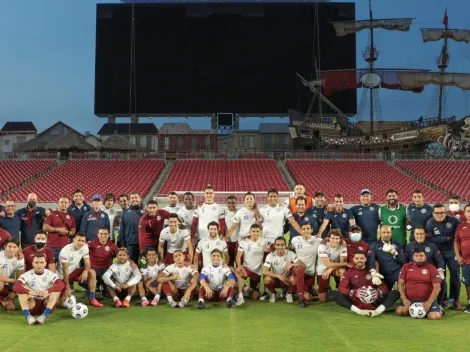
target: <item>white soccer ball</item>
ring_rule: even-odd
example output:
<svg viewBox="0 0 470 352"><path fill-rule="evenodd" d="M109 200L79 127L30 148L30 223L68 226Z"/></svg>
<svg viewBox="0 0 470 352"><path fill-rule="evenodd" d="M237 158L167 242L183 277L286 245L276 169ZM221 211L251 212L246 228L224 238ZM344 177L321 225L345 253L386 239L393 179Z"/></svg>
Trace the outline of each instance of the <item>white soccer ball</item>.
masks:
<svg viewBox="0 0 470 352"><path fill-rule="evenodd" d="M72 317L75 319L84 319L88 314L88 307L85 305L81 303L78 303L74 305L71 311Z"/></svg>
<svg viewBox="0 0 470 352"><path fill-rule="evenodd" d="M422 303L414 303L410 305L409 311L411 318L422 319L426 317L426 312Z"/></svg>
<svg viewBox="0 0 470 352"><path fill-rule="evenodd" d="M77 304L77 300L76 300L75 296L71 295L72 296L67 297L63 303L63 307L67 309L71 309Z"/></svg>
<svg viewBox="0 0 470 352"><path fill-rule="evenodd" d="M369 287L365 287L361 288L361 292L364 292L364 294L361 294L360 301L367 304L371 304L373 303L377 300L378 294L377 290L374 288L370 286Z"/></svg>

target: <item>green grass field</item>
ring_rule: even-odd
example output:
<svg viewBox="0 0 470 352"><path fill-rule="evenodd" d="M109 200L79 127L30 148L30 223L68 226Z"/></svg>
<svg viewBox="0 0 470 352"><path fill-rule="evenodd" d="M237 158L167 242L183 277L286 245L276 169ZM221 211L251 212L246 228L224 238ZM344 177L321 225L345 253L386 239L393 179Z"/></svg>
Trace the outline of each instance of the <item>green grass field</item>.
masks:
<svg viewBox="0 0 470 352"><path fill-rule="evenodd" d="M247 302L244 306L227 309L223 303L206 303L206 309L202 311L197 310L195 301L191 302L191 306L184 309L171 309L164 300L159 307L137 307L140 300L136 299L130 309L111 308L111 300L103 300L105 308L91 308L88 317L82 320L73 320L69 310L56 309L44 325L28 326L21 311L10 312L0 311L0 322L1 352L44 351L137 351L299 351L363 351L367 349L383 351L404 351L432 349L436 351L468 351L470 344L470 314L449 310L442 321L431 321L397 317L390 311L377 318L361 317L333 303L324 304L312 303L305 309L298 308L297 303L288 304L280 300L273 304L266 302ZM87 303L82 293L75 293L79 302ZM462 291L462 301L467 298Z"/></svg>

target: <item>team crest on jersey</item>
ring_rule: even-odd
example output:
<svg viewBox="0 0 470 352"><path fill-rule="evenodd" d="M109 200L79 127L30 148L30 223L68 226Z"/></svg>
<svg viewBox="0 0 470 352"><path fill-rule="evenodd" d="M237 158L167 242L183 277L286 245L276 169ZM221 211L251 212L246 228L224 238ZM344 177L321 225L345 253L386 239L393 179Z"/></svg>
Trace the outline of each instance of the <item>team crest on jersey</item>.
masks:
<svg viewBox="0 0 470 352"><path fill-rule="evenodd" d="M161 216L157 216L157 221L160 221L161 220Z"/></svg>
<svg viewBox="0 0 470 352"><path fill-rule="evenodd" d="M428 272L426 269L423 269L422 272L422 274L426 275Z"/></svg>
<svg viewBox="0 0 470 352"><path fill-rule="evenodd" d="M101 218L104 218L106 216L103 214L101 214Z"/></svg>
<svg viewBox="0 0 470 352"><path fill-rule="evenodd" d="M81 255L83 252L83 250L81 249L77 252Z"/></svg>
<svg viewBox="0 0 470 352"><path fill-rule="evenodd" d="M372 278L370 274L367 274L366 277L367 280L371 280Z"/></svg>
<svg viewBox="0 0 470 352"><path fill-rule="evenodd" d="M257 244L258 247L261 247L262 245L259 241Z"/></svg>
<svg viewBox="0 0 470 352"><path fill-rule="evenodd" d="M425 209L421 209L421 213L423 213L423 214L427 212L427 210Z"/></svg>
<svg viewBox="0 0 470 352"><path fill-rule="evenodd" d="M84 211L87 211L88 210L86 206L83 207Z"/></svg>
<svg viewBox="0 0 470 352"><path fill-rule="evenodd" d="M140 210L140 213L143 214L145 212L142 208L142 210Z"/></svg>
<svg viewBox="0 0 470 352"><path fill-rule="evenodd" d="M309 221L309 218L307 217L304 218L305 221Z"/></svg>
<svg viewBox="0 0 470 352"><path fill-rule="evenodd" d="M219 246L220 244L219 240L218 242L217 240L216 245Z"/></svg>
<svg viewBox="0 0 470 352"><path fill-rule="evenodd" d="M425 252L429 253L430 251L430 247L425 247Z"/></svg>
<svg viewBox="0 0 470 352"><path fill-rule="evenodd" d="M282 210L279 208L277 208L276 211L279 212Z"/></svg>
<svg viewBox="0 0 470 352"><path fill-rule="evenodd" d="M130 268L125 268L125 272L127 275L130 271Z"/></svg>
<svg viewBox="0 0 470 352"><path fill-rule="evenodd" d="M446 227L449 228L453 227L452 226L452 224L450 223L446 223Z"/></svg>
<svg viewBox="0 0 470 352"><path fill-rule="evenodd" d="M212 210L215 211L216 209L215 205L214 207L213 205Z"/></svg>
<svg viewBox="0 0 470 352"><path fill-rule="evenodd" d="M16 266L17 264L16 260L15 262L14 260L12 263L12 266Z"/></svg>
<svg viewBox="0 0 470 352"><path fill-rule="evenodd" d="M65 216L67 217L65 218L70 219L70 216L68 215Z"/></svg>
<svg viewBox="0 0 470 352"><path fill-rule="evenodd" d="M342 214L342 217L345 218L348 216L346 214Z"/></svg>
<svg viewBox="0 0 470 352"><path fill-rule="evenodd" d="M244 220L249 220L249 216L248 215L244 215Z"/></svg>
<svg viewBox="0 0 470 352"><path fill-rule="evenodd" d="M46 282L47 278L45 277L43 277L42 280L42 282Z"/></svg>
<svg viewBox="0 0 470 352"><path fill-rule="evenodd" d="M460 220L460 214L456 214L455 217L456 218Z"/></svg>
<svg viewBox="0 0 470 352"><path fill-rule="evenodd" d="M364 251L363 247L358 247L358 250Z"/></svg>
<svg viewBox="0 0 470 352"><path fill-rule="evenodd" d="M105 250L108 251L110 250L110 247L109 246L105 246Z"/></svg>
<svg viewBox="0 0 470 352"><path fill-rule="evenodd" d="M374 209L374 207L369 207L369 210L373 211Z"/></svg>

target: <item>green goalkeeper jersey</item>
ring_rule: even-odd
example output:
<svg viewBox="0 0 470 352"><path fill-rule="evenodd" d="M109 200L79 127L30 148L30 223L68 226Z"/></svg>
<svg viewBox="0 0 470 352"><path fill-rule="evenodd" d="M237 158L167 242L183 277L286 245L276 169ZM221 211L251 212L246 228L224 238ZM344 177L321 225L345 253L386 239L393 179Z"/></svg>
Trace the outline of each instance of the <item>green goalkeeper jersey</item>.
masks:
<svg viewBox="0 0 470 352"><path fill-rule="evenodd" d="M403 246L406 245L406 228L407 224L406 215L406 206L399 204L397 208L393 210L389 209L388 206L382 206L380 209L381 224L390 226L392 230L392 239L398 242Z"/></svg>

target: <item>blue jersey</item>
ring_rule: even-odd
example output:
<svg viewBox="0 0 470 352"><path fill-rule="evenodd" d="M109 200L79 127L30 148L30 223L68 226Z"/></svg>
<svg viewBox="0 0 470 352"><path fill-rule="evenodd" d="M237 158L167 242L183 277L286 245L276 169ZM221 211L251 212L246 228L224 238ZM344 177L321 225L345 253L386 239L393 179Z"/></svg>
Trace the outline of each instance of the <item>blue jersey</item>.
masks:
<svg viewBox="0 0 470 352"><path fill-rule="evenodd" d="M421 207L416 207L415 203L411 203L407 209L407 218L409 219L411 227L410 232L411 233L410 238L410 242L414 242L414 231L415 227L419 226L424 227L426 226L427 222L432 216L432 208L429 204L425 204Z"/></svg>
<svg viewBox="0 0 470 352"><path fill-rule="evenodd" d="M406 245L404 252L409 262L413 261L413 251L417 248L424 250L426 254L427 258L427 262L433 265L437 268L445 269L445 264L442 256L440 251L434 243L427 241L423 243L419 243L414 241Z"/></svg>
<svg viewBox="0 0 470 352"><path fill-rule="evenodd" d="M8 232L14 240L19 240L20 231L21 227L21 217L16 213L11 217L5 215L5 217L0 217L0 228L1 228Z"/></svg>
<svg viewBox="0 0 470 352"><path fill-rule="evenodd" d="M430 241L436 244L439 249L442 253L449 252L453 252L453 245L455 233L460 221L454 217L450 216L446 216L443 222L438 222L433 218L429 219L426 225L426 229L427 233L431 236Z"/></svg>
<svg viewBox="0 0 470 352"><path fill-rule="evenodd" d="M103 211L94 212L96 211L91 210L83 214L80 227L80 232L85 233L87 241L96 240L99 229L103 227L109 229L110 227L110 223L108 214Z"/></svg>
<svg viewBox="0 0 470 352"><path fill-rule="evenodd" d="M67 211L75 220L77 230L81 228L81 222L83 215L87 212L92 210L91 206L85 202L84 201L81 208L80 208L72 201L71 205L68 207Z"/></svg>
<svg viewBox="0 0 470 352"><path fill-rule="evenodd" d="M301 228L303 224L309 223L312 228L312 232L314 235L318 233L319 227L318 221L317 220L314 216L312 209L308 209L304 214L305 215L301 216L297 213L296 212L292 213L294 220L298 223ZM289 222L289 229L291 242L294 237L301 235L293 228L293 227Z"/></svg>
<svg viewBox="0 0 470 352"><path fill-rule="evenodd" d="M326 212L325 207L318 207L314 206L313 208L312 206L312 211L313 215L317 221L320 227L324 219L325 215ZM329 226L328 225L323 234L321 234L323 238L325 237L329 230Z"/></svg>
<svg viewBox="0 0 470 352"><path fill-rule="evenodd" d="M405 256L401 245L395 241L390 242L395 248L398 254L394 257L389 253L382 250L384 243L380 240L375 241L377 242L372 243L369 247L367 259L367 265L368 271L375 268L374 264L376 260L379 265L379 272L385 276L394 276L399 272L401 268L407 261Z"/></svg>
<svg viewBox="0 0 470 352"><path fill-rule="evenodd" d="M43 226L43 222L45 218L45 209L41 207L36 207L29 212L27 208L18 209L17 214L21 219L21 243L24 249L26 245L30 245L34 244L34 238L38 230L42 230ZM28 216L31 216L31 227L29 224L29 220Z"/></svg>
<svg viewBox="0 0 470 352"><path fill-rule="evenodd" d="M331 229L340 229L341 232L344 238L349 238L349 231L350 225L349 221L354 219L353 213L348 209L344 208L341 214L335 211L327 212L324 219L328 220L331 226Z"/></svg>
<svg viewBox="0 0 470 352"><path fill-rule="evenodd" d="M369 206L365 206L359 205L354 206L350 209L354 216L357 226L361 227L362 233L362 238L366 243L370 244L377 241L377 236L379 224L380 224L379 213L380 206L376 204L370 204Z"/></svg>

